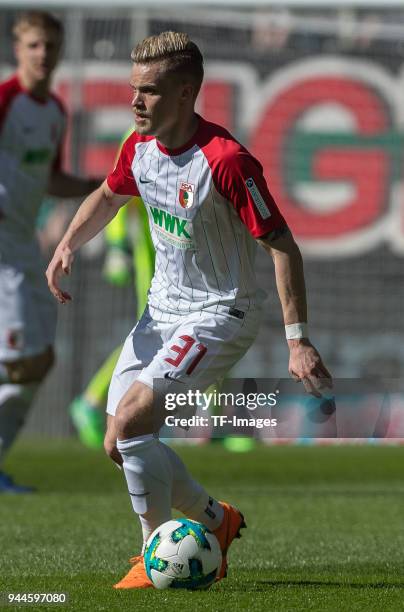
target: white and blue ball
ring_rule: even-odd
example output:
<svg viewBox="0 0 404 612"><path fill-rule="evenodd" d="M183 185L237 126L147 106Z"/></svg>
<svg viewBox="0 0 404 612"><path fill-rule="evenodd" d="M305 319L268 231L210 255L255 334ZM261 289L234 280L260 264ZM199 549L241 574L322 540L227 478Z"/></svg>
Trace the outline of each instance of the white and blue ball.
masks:
<svg viewBox="0 0 404 612"><path fill-rule="evenodd" d="M165 522L153 532L147 542L144 553L144 562L147 575L157 589L175 588L180 589L204 589L209 587L214 581L220 570L222 559L220 547L216 537L205 525L188 519L182 518Z"/></svg>

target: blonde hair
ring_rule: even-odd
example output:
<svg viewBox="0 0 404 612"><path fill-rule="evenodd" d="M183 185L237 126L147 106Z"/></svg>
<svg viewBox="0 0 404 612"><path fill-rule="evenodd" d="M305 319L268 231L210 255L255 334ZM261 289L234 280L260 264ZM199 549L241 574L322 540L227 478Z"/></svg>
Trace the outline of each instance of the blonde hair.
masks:
<svg viewBox="0 0 404 612"><path fill-rule="evenodd" d="M58 34L62 40L64 32L63 23L51 14L44 11L30 11L19 14L14 23L13 30L14 39L18 40L22 33L31 28L38 28L47 31L52 30Z"/></svg>
<svg viewBox="0 0 404 612"><path fill-rule="evenodd" d="M156 35L148 37L139 43L132 51L131 58L134 63L144 64L156 62L162 62L167 71L178 74L186 74L191 77L197 83L197 92L201 85L204 73L203 66L203 57L197 45L192 41L186 33L167 31Z"/></svg>

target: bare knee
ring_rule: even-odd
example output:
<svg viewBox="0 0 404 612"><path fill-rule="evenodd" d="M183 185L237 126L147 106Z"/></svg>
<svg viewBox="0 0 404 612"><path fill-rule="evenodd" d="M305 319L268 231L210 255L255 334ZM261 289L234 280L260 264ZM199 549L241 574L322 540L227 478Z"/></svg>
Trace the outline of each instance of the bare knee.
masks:
<svg viewBox="0 0 404 612"><path fill-rule="evenodd" d="M115 417L108 415L107 420L107 428L106 433L104 439L104 448L106 453L113 461L119 465L122 465L122 458L118 450L116 445L117 437L115 423Z"/></svg>
<svg viewBox="0 0 404 612"><path fill-rule="evenodd" d="M128 398L124 397L120 402L117 409L116 418L116 423L117 437L120 439L127 439L147 433L152 433L148 430L144 432L144 427L147 426L149 419L145 416L150 407L149 405L144 403L141 399L136 397Z"/></svg>
<svg viewBox="0 0 404 612"><path fill-rule="evenodd" d="M37 355L22 358L12 362L7 362L5 365L7 369L10 382L18 384L33 383L41 383L52 367L55 361L55 355L52 347L48 347L44 352Z"/></svg>
<svg viewBox="0 0 404 612"><path fill-rule="evenodd" d="M116 440L117 438L115 424L115 420L113 416L107 414L107 426L104 439L104 448L107 455L110 456L113 449L116 445Z"/></svg>
<svg viewBox="0 0 404 612"><path fill-rule="evenodd" d="M112 458L113 452L114 454L114 449L116 449L116 437L114 441L106 432L104 439L104 449L107 455Z"/></svg>
<svg viewBox="0 0 404 612"><path fill-rule="evenodd" d="M118 439L127 439L132 437L154 433L161 427L161 419L158 418L158 412L154 404L153 391L141 383L135 383L124 396L119 403L115 419L116 430Z"/></svg>

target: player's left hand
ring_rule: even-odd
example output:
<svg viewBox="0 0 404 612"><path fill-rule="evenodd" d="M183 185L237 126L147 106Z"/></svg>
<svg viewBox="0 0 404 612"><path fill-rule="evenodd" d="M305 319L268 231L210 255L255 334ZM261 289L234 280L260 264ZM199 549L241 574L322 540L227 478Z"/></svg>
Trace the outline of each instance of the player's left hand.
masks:
<svg viewBox="0 0 404 612"><path fill-rule="evenodd" d="M56 250L54 255L47 269L46 273L49 289L56 299L62 304L72 300L71 295L67 292L62 290L59 285L60 279L63 275L70 275L74 257L72 252L69 248L59 245Z"/></svg>
<svg viewBox="0 0 404 612"><path fill-rule="evenodd" d="M332 388L332 379L331 375L323 363L321 358L318 352L308 339L303 339L299 340L289 340L288 343L290 349L289 372L296 382L302 382L307 392L316 397L322 397L325 391Z"/></svg>

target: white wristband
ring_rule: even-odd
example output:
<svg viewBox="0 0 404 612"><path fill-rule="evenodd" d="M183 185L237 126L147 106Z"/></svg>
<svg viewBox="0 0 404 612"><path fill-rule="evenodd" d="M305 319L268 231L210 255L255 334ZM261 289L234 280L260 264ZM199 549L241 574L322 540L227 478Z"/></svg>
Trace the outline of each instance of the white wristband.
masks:
<svg viewBox="0 0 404 612"><path fill-rule="evenodd" d="M293 324L285 325L286 339L288 340L297 339L308 338L308 327L307 323L295 323Z"/></svg>

